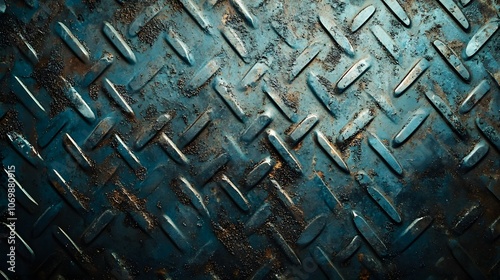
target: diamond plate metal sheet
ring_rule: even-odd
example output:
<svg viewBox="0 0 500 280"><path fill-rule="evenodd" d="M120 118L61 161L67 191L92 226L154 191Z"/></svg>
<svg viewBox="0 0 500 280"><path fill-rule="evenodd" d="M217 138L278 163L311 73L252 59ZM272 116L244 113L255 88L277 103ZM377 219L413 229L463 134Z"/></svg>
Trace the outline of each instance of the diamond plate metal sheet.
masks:
<svg viewBox="0 0 500 280"><path fill-rule="evenodd" d="M3 167L0 200L2 215L0 275L6 279L461 279L500 279L500 156L500 100L499 3L495 0L432 0L418 1L384 0L323 1L245 0L135 0L0 1L0 157ZM16 227L9 229L8 183L11 166L15 166ZM7 268L8 237L15 231L16 273Z"/></svg>

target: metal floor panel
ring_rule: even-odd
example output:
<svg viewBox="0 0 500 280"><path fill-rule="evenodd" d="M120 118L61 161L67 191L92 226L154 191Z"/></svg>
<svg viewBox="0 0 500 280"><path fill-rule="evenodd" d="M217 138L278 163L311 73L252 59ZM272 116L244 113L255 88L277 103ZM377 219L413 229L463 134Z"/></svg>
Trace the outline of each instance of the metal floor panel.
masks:
<svg viewBox="0 0 500 280"><path fill-rule="evenodd" d="M500 279L500 85L499 2L495 0L352 0L297 1L275 0L106 0L0 1L0 157L3 167L0 197L2 216L0 276L9 279L489 279ZM8 269L9 235L15 236L15 274ZM15 209L8 205L9 178L15 178ZM15 230L6 226L15 217Z"/></svg>

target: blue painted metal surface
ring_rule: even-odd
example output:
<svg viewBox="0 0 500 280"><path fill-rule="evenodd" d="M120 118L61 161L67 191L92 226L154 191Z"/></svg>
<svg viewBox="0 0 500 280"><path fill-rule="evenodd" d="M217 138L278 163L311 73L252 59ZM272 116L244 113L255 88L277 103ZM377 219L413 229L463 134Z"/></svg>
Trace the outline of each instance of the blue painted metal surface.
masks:
<svg viewBox="0 0 500 280"><path fill-rule="evenodd" d="M500 138L499 3L491 0L457 1L379 1L183 0L113 1L109 0L27 1L0 1L0 157L4 168L0 204L4 223L9 215L7 195L8 166L16 166L16 274L9 271L3 260L0 275L10 279L57 278L222 279L425 278L499 278ZM0 249L2 256L10 248L2 237ZM10 235L9 227L2 227L3 236Z"/></svg>

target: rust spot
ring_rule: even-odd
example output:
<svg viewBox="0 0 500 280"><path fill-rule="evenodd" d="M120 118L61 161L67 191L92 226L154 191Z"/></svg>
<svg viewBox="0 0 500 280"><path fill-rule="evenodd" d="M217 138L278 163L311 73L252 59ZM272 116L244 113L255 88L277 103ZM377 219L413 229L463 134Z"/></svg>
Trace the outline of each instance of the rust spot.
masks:
<svg viewBox="0 0 500 280"><path fill-rule="evenodd" d="M370 275L369 271L365 268L363 268L360 272L359 279L362 280L366 280L370 279Z"/></svg>
<svg viewBox="0 0 500 280"><path fill-rule="evenodd" d="M94 165L94 170L97 172L92 172L90 176L90 185L102 185L109 181L115 173L119 165L113 162L114 156L110 156L105 159L98 165ZM99 144L96 148L100 148L110 143L112 138L107 138Z"/></svg>
<svg viewBox="0 0 500 280"><path fill-rule="evenodd" d="M400 4L403 8L406 13L410 13L411 10L414 14L417 13L418 9L417 11L418 6L416 5L414 5L415 0L408 0L404 1L401 1Z"/></svg>
<svg viewBox="0 0 500 280"><path fill-rule="evenodd" d="M62 76L67 77L72 75L79 76L83 76L88 72L89 68L89 66L82 62L81 61L81 60L76 57L72 56L69 60L70 61L66 62L62 71Z"/></svg>
<svg viewBox="0 0 500 280"><path fill-rule="evenodd" d="M173 179L169 185L172 190L177 197L180 202L185 205L190 205L190 199L180 188L180 183L176 180L178 179Z"/></svg>
<svg viewBox="0 0 500 280"><path fill-rule="evenodd" d="M45 88L52 98L50 113L50 117L57 115L71 105L70 102L63 92L63 82L60 77L64 69L64 65L61 53L60 46L52 50L49 57L46 57L40 60L35 67L33 72L31 75L37 83L38 89L41 87Z"/></svg>
<svg viewBox="0 0 500 280"><path fill-rule="evenodd" d="M299 237L305 227L303 213L297 206L293 206L290 208L285 207L278 197L275 187L269 187L268 190L270 194L270 200L273 210L273 214L270 218L270 220L274 225L287 243L291 244L295 244ZM289 192L290 195L293 196L293 194ZM265 234L269 234L268 230Z"/></svg>
<svg viewBox="0 0 500 280"><path fill-rule="evenodd" d="M141 29L137 34L140 41L151 46L152 46L161 32L165 29L165 25L157 18L154 18L141 28Z"/></svg>
<svg viewBox="0 0 500 280"><path fill-rule="evenodd" d="M169 1L170 7L170 11L175 12L179 11L183 9L183 4L178 0L171 0Z"/></svg>
<svg viewBox="0 0 500 280"><path fill-rule="evenodd" d="M277 160L276 163L273 168L273 171L280 169L281 169L283 164L281 160Z"/></svg>
<svg viewBox="0 0 500 280"><path fill-rule="evenodd" d="M341 53L339 49L337 48L331 48L323 62L322 66L325 70L329 72L333 71L338 64L341 58Z"/></svg>
<svg viewBox="0 0 500 280"><path fill-rule="evenodd" d="M214 272L223 278L232 279L236 278L241 279L248 279L254 272L255 267L259 267L265 261L269 260L266 256L266 252L262 251L256 251L250 244L247 237L244 232L244 224L238 222L234 223L228 220L228 212L222 207L215 220L219 223L212 222L212 227L216 236L232 256L233 261L230 264L222 266L210 264L209 270Z"/></svg>
<svg viewBox="0 0 500 280"><path fill-rule="evenodd" d="M144 181L147 173L147 169L143 167L141 167L135 170L134 171L134 172L136 176L139 180Z"/></svg>
<svg viewBox="0 0 500 280"><path fill-rule="evenodd" d="M364 260L364 254L361 253L357 255L358 261L361 262Z"/></svg>
<svg viewBox="0 0 500 280"><path fill-rule="evenodd" d="M66 194L66 190L57 182L52 182L52 184L57 191L62 195L65 195Z"/></svg>
<svg viewBox="0 0 500 280"><path fill-rule="evenodd" d="M264 257L268 259L272 259L273 257L273 253L271 249L272 248L266 248L264 253Z"/></svg>
<svg viewBox="0 0 500 280"><path fill-rule="evenodd" d="M264 140L261 142L264 149L268 151L273 159L276 163L273 168L269 175L270 178L274 179L284 186L288 186L293 185L296 180L302 175L291 168L285 163L283 162L281 157L271 145L266 141Z"/></svg>
<svg viewBox="0 0 500 280"><path fill-rule="evenodd" d="M87 6L90 11L94 11L101 2L101 0L83 0L83 3Z"/></svg>
<svg viewBox="0 0 500 280"><path fill-rule="evenodd" d="M448 47L455 51L455 53L459 54L461 50L465 48L465 46L464 42L457 40L453 40L448 43Z"/></svg>
<svg viewBox="0 0 500 280"><path fill-rule="evenodd" d="M327 92L332 95L336 93L335 87L332 82L331 82L326 78L322 76L318 76L318 79L321 84L325 87Z"/></svg>
<svg viewBox="0 0 500 280"><path fill-rule="evenodd" d="M89 94L92 100L96 101L98 98L99 92L101 91L102 87L100 84L91 84L89 87Z"/></svg>
<svg viewBox="0 0 500 280"><path fill-rule="evenodd" d="M226 13L227 14L224 14L221 20L224 25L228 25L227 24L230 19L230 15Z"/></svg>
<svg viewBox="0 0 500 280"><path fill-rule="evenodd" d="M295 151L296 151L300 150L304 142L305 141L301 141L292 149Z"/></svg>
<svg viewBox="0 0 500 280"><path fill-rule="evenodd" d="M478 8L482 16L483 22L485 23L489 20L496 17L497 13L494 3L491 3L491 1L476 1L478 6Z"/></svg>
<svg viewBox="0 0 500 280"><path fill-rule="evenodd" d="M168 270L166 268L162 268L157 270L156 271L156 275L162 278L165 278L166 279L168 275Z"/></svg>
<svg viewBox="0 0 500 280"><path fill-rule="evenodd" d="M19 133L22 134L22 132L23 124L19 121L18 116L18 112L13 110L9 110L0 120L0 139L6 140L8 138L7 135L8 132L14 131Z"/></svg>
<svg viewBox="0 0 500 280"><path fill-rule="evenodd" d="M90 202L90 198L86 196L82 193L77 190L72 189L71 192L74 197L78 200L83 207L84 208L87 210L89 209Z"/></svg>
<svg viewBox="0 0 500 280"><path fill-rule="evenodd" d="M146 211L145 205L146 201L145 199L140 199L136 196L128 191L121 183L117 182L115 183L119 188L110 193L106 194L109 201L113 208L118 209L123 212L128 212L133 211L139 213L144 219L147 223L150 230L158 223L154 219L152 215Z"/></svg>
<svg viewBox="0 0 500 280"><path fill-rule="evenodd" d="M127 1L122 7L118 9L114 15L114 18L118 21L124 24L129 24L133 22L133 21L137 16L141 10L141 6L136 3L134 2L136 1Z"/></svg>
<svg viewBox="0 0 500 280"><path fill-rule="evenodd" d="M0 47L2 47L2 49L12 46L16 45L16 44L18 40L15 33L19 24L19 20L13 16L7 13L8 14L3 14L0 18Z"/></svg>
<svg viewBox="0 0 500 280"><path fill-rule="evenodd" d="M299 99L300 93L296 92L292 92L284 94L284 101L287 106L294 109L296 111L299 105Z"/></svg>

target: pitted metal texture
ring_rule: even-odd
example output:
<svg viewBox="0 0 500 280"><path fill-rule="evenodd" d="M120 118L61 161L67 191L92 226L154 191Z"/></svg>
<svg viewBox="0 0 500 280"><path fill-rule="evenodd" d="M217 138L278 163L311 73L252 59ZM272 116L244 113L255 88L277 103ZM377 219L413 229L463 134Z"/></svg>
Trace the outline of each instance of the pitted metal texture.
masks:
<svg viewBox="0 0 500 280"><path fill-rule="evenodd" d="M16 274L2 261L0 274L7 279L424 279L500 279L500 156L500 100L499 3L495 0L364 0L287 1L283 0L135 0L0 1L0 156L3 167L0 201L3 223L0 253L8 252L9 214L7 184L10 166L15 166L16 190Z"/></svg>

